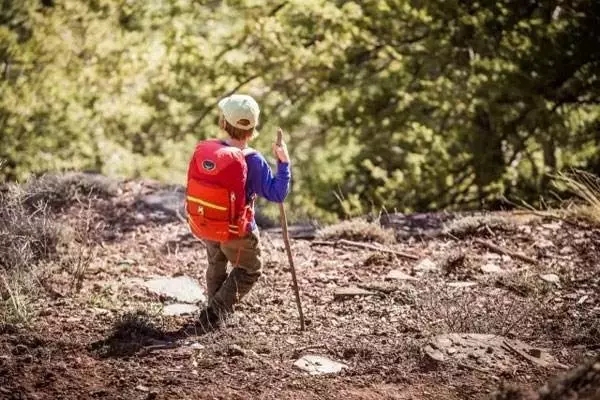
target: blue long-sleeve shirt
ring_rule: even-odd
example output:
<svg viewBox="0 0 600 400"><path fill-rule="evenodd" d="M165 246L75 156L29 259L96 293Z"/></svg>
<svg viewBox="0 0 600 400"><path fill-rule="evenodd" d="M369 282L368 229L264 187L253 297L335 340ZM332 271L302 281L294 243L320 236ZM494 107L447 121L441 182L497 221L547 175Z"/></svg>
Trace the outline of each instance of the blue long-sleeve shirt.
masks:
<svg viewBox="0 0 600 400"><path fill-rule="evenodd" d="M246 186L246 197L248 202L254 194L264 198L269 201L279 203L283 202L289 193L290 187L291 175L290 164L277 161L277 168L274 175L270 166L264 157L257 151L246 156L246 160L248 171ZM256 222L253 220L249 230L256 229Z"/></svg>
<svg viewBox="0 0 600 400"><path fill-rule="evenodd" d="M280 203L284 201L289 192L291 173L289 163L278 162L276 174L274 176L269 165L263 156L259 153L254 152L246 156L246 161L248 168L248 172L246 186L246 195L247 199L251 198L253 194L260 196L272 202Z"/></svg>

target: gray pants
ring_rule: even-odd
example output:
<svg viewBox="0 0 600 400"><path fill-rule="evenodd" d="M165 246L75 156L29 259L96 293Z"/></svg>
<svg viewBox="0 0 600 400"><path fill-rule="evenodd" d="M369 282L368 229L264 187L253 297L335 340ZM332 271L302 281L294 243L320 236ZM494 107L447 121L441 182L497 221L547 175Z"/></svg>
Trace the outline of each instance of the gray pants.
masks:
<svg viewBox="0 0 600 400"><path fill-rule="evenodd" d="M260 239L258 230L254 230L245 237L222 243L210 241L205 241L209 266L206 271L207 293L209 304L215 311L228 313L233 312L233 306L240 301L249 292L261 275L262 264ZM232 265L232 269L229 274L226 269L229 261Z"/></svg>

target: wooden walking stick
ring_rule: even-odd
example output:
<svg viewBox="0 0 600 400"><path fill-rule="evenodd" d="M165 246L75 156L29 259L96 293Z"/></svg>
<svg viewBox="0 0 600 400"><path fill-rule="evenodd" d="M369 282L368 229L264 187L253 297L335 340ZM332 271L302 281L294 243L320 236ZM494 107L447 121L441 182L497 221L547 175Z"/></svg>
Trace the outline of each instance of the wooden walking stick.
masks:
<svg viewBox="0 0 600 400"><path fill-rule="evenodd" d="M289 237L287 219L285 209L283 202L279 203L280 214L280 218L282 230L283 238L285 246L292 275L293 287L294 289L296 302L299 314L300 322L300 330L303 332L305 328L304 319L299 291L294 264L289 241ZM282 142L282 137L283 133L280 127L277 132L277 146L281 146Z"/></svg>

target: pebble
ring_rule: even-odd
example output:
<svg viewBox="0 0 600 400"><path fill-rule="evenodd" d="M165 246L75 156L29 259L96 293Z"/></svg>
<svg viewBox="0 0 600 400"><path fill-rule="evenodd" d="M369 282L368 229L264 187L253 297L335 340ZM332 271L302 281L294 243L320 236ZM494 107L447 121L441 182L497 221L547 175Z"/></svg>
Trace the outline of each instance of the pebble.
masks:
<svg viewBox="0 0 600 400"><path fill-rule="evenodd" d="M505 272L497 265L492 263L489 263L482 266L481 267L482 272L490 274L495 274L501 273Z"/></svg>
<svg viewBox="0 0 600 400"><path fill-rule="evenodd" d="M554 274L543 274L539 277L543 280L549 283L559 283L560 281L560 279L558 275Z"/></svg>
<svg viewBox="0 0 600 400"><path fill-rule="evenodd" d="M412 269L415 271L421 271L425 272L430 271L434 271L438 269L437 265L430 259L426 258L422 260Z"/></svg>

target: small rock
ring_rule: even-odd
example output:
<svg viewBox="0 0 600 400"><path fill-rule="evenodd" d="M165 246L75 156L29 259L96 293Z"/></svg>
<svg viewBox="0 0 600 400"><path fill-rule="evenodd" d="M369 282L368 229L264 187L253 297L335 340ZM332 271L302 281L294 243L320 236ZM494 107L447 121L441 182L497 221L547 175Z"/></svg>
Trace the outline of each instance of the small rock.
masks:
<svg viewBox="0 0 600 400"><path fill-rule="evenodd" d="M427 258L426 258L422 260L415 266L413 268L414 271L419 271L424 272L435 271L439 268L438 267L431 259Z"/></svg>
<svg viewBox="0 0 600 400"><path fill-rule="evenodd" d="M457 349L453 347L451 347L446 350L447 354L452 355L456 353L457 351Z"/></svg>
<svg viewBox="0 0 600 400"><path fill-rule="evenodd" d="M205 349L204 348L205 346L197 342L195 342L190 345L190 348L197 350Z"/></svg>
<svg viewBox="0 0 600 400"><path fill-rule="evenodd" d="M231 356L245 356L247 352L238 345L234 344L228 347L228 355Z"/></svg>
<svg viewBox="0 0 600 400"><path fill-rule="evenodd" d="M353 287L349 287L345 288L337 288L334 293L334 299L343 299L349 297L360 296L364 296L375 295L376 293L364 289Z"/></svg>
<svg viewBox="0 0 600 400"><path fill-rule="evenodd" d="M562 228L562 224L558 222L553 222L555 223L542 224L541 227L548 230L556 231Z"/></svg>
<svg viewBox="0 0 600 400"><path fill-rule="evenodd" d="M484 258L487 260L501 260L502 258L503 257L499 254L490 252L488 252L484 254Z"/></svg>
<svg viewBox="0 0 600 400"><path fill-rule="evenodd" d="M294 364L295 367L310 373L312 375L316 375L338 373L343 369L348 367L346 365L329 359L325 357L314 355L305 355L297 360Z"/></svg>
<svg viewBox="0 0 600 400"><path fill-rule="evenodd" d="M424 350L427 355L432 359L439 362L444 362L445 358L444 354L439 350L434 348L430 345L427 346L425 346Z"/></svg>
<svg viewBox="0 0 600 400"><path fill-rule="evenodd" d="M385 280L418 280L418 279L414 277L409 275L398 269L390 271L387 275L386 274Z"/></svg>
<svg viewBox="0 0 600 400"><path fill-rule="evenodd" d="M24 354L28 352L28 347L22 344L17 344L15 348L13 350L13 354L15 355L19 355Z"/></svg>
<svg viewBox="0 0 600 400"><path fill-rule="evenodd" d="M583 296L577 301L577 305L580 305L584 303L589 297L589 295L585 295Z"/></svg>
<svg viewBox="0 0 600 400"><path fill-rule="evenodd" d="M569 246L565 246L559 250L559 254L564 255L573 253L574 251L573 247Z"/></svg>
<svg viewBox="0 0 600 400"><path fill-rule="evenodd" d="M143 385L139 385L135 387L136 390L144 392L148 392L149 390L149 388Z"/></svg>
<svg viewBox="0 0 600 400"><path fill-rule="evenodd" d="M540 277L543 280L549 283L558 283L560 282L560 278L555 274L541 274Z"/></svg>
<svg viewBox="0 0 600 400"><path fill-rule="evenodd" d="M448 282L447 285L448 286L456 288L465 288L475 286L477 285L477 282L459 281L455 282Z"/></svg>
<svg viewBox="0 0 600 400"><path fill-rule="evenodd" d="M49 316L53 314L53 310L51 308L41 309L38 315L41 316Z"/></svg>
<svg viewBox="0 0 600 400"><path fill-rule="evenodd" d="M482 272L490 274L496 274L505 272L498 266L498 265L490 263L489 263L482 266L481 267Z"/></svg>
<svg viewBox="0 0 600 400"><path fill-rule="evenodd" d="M542 239L537 240L534 245L536 247L541 249L545 249L549 248L554 247L554 243L551 241L547 239L542 238Z"/></svg>

